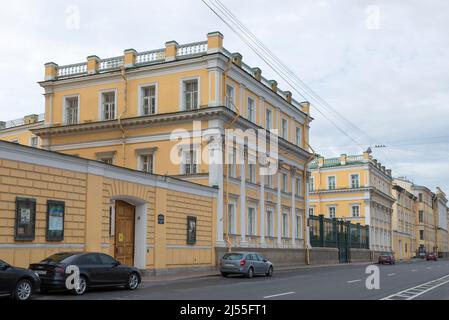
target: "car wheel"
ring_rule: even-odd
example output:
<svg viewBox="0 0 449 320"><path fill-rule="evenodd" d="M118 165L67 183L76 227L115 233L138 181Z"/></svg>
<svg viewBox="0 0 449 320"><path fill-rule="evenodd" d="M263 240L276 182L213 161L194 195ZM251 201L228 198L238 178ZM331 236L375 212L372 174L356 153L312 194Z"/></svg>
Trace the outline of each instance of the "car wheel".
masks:
<svg viewBox="0 0 449 320"><path fill-rule="evenodd" d="M130 274L128 282L126 286L127 289L132 290L136 290L138 288L139 284L139 275L138 277L137 273L134 272Z"/></svg>
<svg viewBox="0 0 449 320"><path fill-rule="evenodd" d="M273 275L273 271L274 271L272 266L271 265L266 275L268 277L272 277Z"/></svg>
<svg viewBox="0 0 449 320"><path fill-rule="evenodd" d="M14 299L22 301L25 301L30 299L32 295L33 287L30 281L25 279L18 281L14 293Z"/></svg>
<svg viewBox="0 0 449 320"><path fill-rule="evenodd" d="M71 290L72 294L80 296L84 295L88 287L87 282L87 278L86 280L85 276L80 276L78 283L76 285L75 289Z"/></svg>
<svg viewBox="0 0 449 320"><path fill-rule="evenodd" d="M250 267L247 274L247 278L251 279L252 278L254 277L254 269L251 267Z"/></svg>
<svg viewBox="0 0 449 320"><path fill-rule="evenodd" d="M227 276L228 278L228 273L226 273L222 272L221 275L226 278Z"/></svg>

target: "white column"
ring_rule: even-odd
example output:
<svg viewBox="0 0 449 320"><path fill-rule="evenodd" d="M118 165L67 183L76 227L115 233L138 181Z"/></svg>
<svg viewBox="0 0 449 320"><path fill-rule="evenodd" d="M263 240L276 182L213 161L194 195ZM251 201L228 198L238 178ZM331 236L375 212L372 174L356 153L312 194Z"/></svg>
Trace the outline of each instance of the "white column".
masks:
<svg viewBox="0 0 449 320"><path fill-rule="evenodd" d="M240 203L240 220L241 238L241 242L242 244L246 243L246 215L247 209L246 202L246 172L245 157L244 152L245 154L244 148L241 148L241 154L243 161L244 162L240 165L241 175L240 173L241 179L241 189L240 194L241 192Z"/></svg>
<svg viewBox="0 0 449 320"><path fill-rule="evenodd" d="M375 240L374 235L374 231L372 227L371 229L372 224L371 221L370 202L369 200L365 200L365 225L370 226L370 240L369 248L372 249L373 249L374 241Z"/></svg>
<svg viewBox="0 0 449 320"><path fill-rule="evenodd" d="M281 221L282 221L281 217L282 213L282 202L281 183L281 174L280 170L278 170L277 175L278 179L277 183L278 199L277 203L278 219L277 225L278 225L277 231L278 243L280 246L282 243L282 225Z"/></svg>
<svg viewBox="0 0 449 320"><path fill-rule="evenodd" d="M260 179L260 206L259 204L260 212L260 241L263 246L265 243L265 192L265 176L261 175L259 175Z"/></svg>
<svg viewBox="0 0 449 320"><path fill-rule="evenodd" d="M303 236L305 243L306 248L311 248L310 239L310 228L308 223L310 216L309 217L310 212L309 211L310 207L309 200L309 196L310 192L309 187L309 180L308 182L309 175L305 168L303 180L303 185L305 186L304 190L305 208L304 220L303 221L305 228L305 233Z"/></svg>
<svg viewBox="0 0 449 320"><path fill-rule="evenodd" d="M292 244L296 244L296 195L295 197L296 191L295 185L296 175L296 168L292 168L291 173L291 191L292 195L291 200L291 216L292 221L291 225L292 225L291 229L292 235Z"/></svg>

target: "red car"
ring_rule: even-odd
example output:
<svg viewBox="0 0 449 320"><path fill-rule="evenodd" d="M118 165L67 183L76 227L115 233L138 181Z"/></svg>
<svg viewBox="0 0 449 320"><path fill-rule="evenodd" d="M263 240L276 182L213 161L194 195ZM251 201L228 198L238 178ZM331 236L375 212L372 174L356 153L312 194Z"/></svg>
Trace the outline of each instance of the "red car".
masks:
<svg viewBox="0 0 449 320"><path fill-rule="evenodd" d="M384 265L382 264L387 264L394 265L395 263L395 258L393 254L394 253L384 252L379 255L379 264Z"/></svg>
<svg viewBox="0 0 449 320"><path fill-rule="evenodd" d="M429 261L437 261L437 255L434 253L429 253L428 255L427 253L426 260Z"/></svg>

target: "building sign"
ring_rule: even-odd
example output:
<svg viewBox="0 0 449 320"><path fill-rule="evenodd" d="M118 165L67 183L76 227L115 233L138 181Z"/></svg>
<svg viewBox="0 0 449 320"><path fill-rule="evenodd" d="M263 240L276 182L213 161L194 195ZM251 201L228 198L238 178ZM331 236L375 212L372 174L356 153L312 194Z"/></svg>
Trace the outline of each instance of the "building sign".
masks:
<svg viewBox="0 0 449 320"><path fill-rule="evenodd" d="M187 217L187 244L192 245L196 244L197 223L197 218L195 217Z"/></svg>
<svg viewBox="0 0 449 320"><path fill-rule="evenodd" d="M163 214L159 214L161 215L158 215L158 224L160 225L164 225L165 223L165 216Z"/></svg>
<svg viewBox="0 0 449 320"><path fill-rule="evenodd" d="M64 224L65 206L65 202L51 201L47 201L47 230L46 237L47 241L63 241L64 237Z"/></svg>
<svg viewBox="0 0 449 320"><path fill-rule="evenodd" d="M20 241L33 241L35 238L35 227L36 205L36 200L32 199L16 198L16 211L15 234L15 240Z"/></svg>

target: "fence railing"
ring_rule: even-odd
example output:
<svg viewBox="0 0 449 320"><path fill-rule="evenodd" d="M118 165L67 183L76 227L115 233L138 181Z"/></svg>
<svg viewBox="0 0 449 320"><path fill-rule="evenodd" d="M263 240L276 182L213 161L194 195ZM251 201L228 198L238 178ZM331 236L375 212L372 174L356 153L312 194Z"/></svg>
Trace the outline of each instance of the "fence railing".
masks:
<svg viewBox="0 0 449 320"><path fill-rule="evenodd" d="M357 249L369 249L369 226L363 226L360 224L353 224L349 222L341 220L325 218L326 217L322 216L310 216L309 220L310 234L310 239L312 247L326 247L335 248L344 247L348 249L352 248Z"/></svg>
<svg viewBox="0 0 449 320"><path fill-rule="evenodd" d="M202 53L206 53L208 49L208 45L207 41L203 42L198 42L189 44L181 45L178 47L177 52L177 56L180 57L185 56L194 55Z"/></svg>

